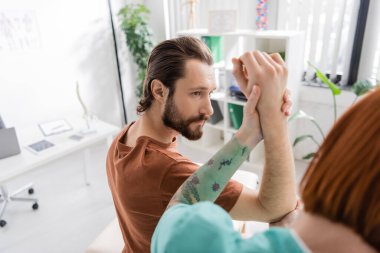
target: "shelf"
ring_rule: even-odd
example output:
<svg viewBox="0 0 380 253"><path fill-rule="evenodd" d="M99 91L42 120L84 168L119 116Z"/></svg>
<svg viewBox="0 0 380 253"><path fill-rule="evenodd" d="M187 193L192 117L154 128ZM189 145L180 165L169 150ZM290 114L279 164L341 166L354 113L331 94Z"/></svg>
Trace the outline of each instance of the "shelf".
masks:
<svg viewBox="0 0 380 253"><path fill-rule="evenodd" d="M234 128L230 127L229 127L225 130L228 132L235 134L238 130Z"/></svg>
<svg viewBox="0 0 380 253"><path fill-rule="evenodd" d="M254 35L256 31L252 30L239 30L232 32L213 33L209 33L208 30L209 29L192 29L190 30L186 30L178 31L177 34L181 36L187 35L200 36L237 36L250 35Z"/></svg>
<svg viewBox="0 0 380 253"><path fill-rule="evenodd" d="M291 31L269 30L264 31L248 30L237 30L233 32L211 33L209 33L207 29L193 29L189 30L181 30L176 33L180 36L190 35L195 36L251 36L256 38L275 39L287 39L291 37L303 35L304 34L303 32L295 31Z"/></svg>
<svg viewBox="0 0 380 253"><path fill-rule="evenodd" d="M239 100L229 96L226 96L225 101L226 102L232 104L238 104L236 105L246 106L244 105L248 102L240 100Z"/></svg>
<svg viewBox="0 0 380 253"><path fill-rule="evenodd" d="M287 39L295 36L299 36L304 35L304 33L299 31L290 31L272 30L268 30L266 31L258 31L254 34L256 38L273 39Z"/></svg>
<svg viewBox="0 0 380 253"><path fill-rule="evenodd" d="M212 67L215 69L223 69L227 66L226 65L225 61L220 61L216 63L214 63Z"/></svg>
<svg viewBox="0 0 380 253"><path fill-rule="evenodd" d="M211 100L221 101L224 102L226 97L225 93L223 92L213 92L211 95Z"/></svg>

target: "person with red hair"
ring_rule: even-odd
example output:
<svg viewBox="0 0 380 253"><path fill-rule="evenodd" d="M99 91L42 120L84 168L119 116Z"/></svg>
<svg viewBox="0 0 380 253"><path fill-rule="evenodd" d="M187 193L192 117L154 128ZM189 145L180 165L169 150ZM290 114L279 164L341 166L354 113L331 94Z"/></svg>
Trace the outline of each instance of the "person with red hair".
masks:
<svg viewBox="0 0 380 253"><path fill-rule="evenodd" d="M369 253L380 251L380 88L369 94L351 108L338 120L314 157L300 184L300 192L304 206L295 221L286 228L273 226L268 230L245 240L233 228L231 219L227 212L213 203L236 170L229 166L220 171L212 165L203 167L197 171L184 182L173 197L159 223L152 238L151 253L172 253L177 252L186 253L215 252L219 253L230 252L242 253L255 252L354 252ZM260 66L251 63L257 63L256 54L250 52L239 59L246 70L247 85L251 85L251 102L246 110L254 110L259 106L264 94L270 84L260 85ZM222 159L224 152L239 157L239 152L234 153L229 150L222 150L212 160ZM217 182L219 191L212 188ZM276 87L272 87L271 92L275 92Z"/></svg>
<svg viewBox="0 0 380 253"><path fill-rule="evenodd" d="M300 235L302 239L314 249L326 249L322 252L366 252L363 248L372 248L380 251L380 112L379 108L380 102L380 89L376 89L346 112L335 125L321 146L306 172L300 184L300 189L304 206L304 213L293 227Z"/></svg>

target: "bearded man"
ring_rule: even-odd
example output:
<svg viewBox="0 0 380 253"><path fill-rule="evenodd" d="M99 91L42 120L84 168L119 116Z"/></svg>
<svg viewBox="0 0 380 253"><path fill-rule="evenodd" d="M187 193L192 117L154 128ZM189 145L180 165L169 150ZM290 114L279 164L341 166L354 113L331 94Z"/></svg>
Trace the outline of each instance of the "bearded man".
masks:
<svg viewBox="0 0 380 253"><path fill-rule="evenodd" d="M137 111L140 115L138 120L127 125L115 139L109 150L107 158L107 175L125 245L123 252L150 252L151 237L158 222L174 194L184 181L198 169L198 165L178 153L176 149L176 136L180 134L190 140L196 140L202 137L202 128L213 112L209 95L216 89L213 68L213 61L210 51L202 41L196 38L186 36L164 41L153 49L148 61L144 90ZM244 110L243 123L231 141L243 147L244 158L264 136L266 159L263 175L263 183L259 191L252 190L235 181L229 181L216 202L230 214L233 219L240 220L276 221L294 209L296 205L296 192L294 178L294 166L290 143L288 138L286 116L279 123L274 120L273 115L281 110L285 115L289 114L291 103L283 87L286 87L287 70L279 55L269 55L259 52L255 52L265 68L262 75L272 77L276 73L276 78L269 78L267 82L281 82L271 83L266 87L281 87L278 91L284 99L274 101L278 94L271 94L270 89L264 89L256 110L256 106L250 106L257 97L252 87L247 86L246 75L240 59L233 59L235 77L248 100ZM241 162L229 161L226 156L226 161L220 162L220 170L225 166L240 166Z"/></svg>

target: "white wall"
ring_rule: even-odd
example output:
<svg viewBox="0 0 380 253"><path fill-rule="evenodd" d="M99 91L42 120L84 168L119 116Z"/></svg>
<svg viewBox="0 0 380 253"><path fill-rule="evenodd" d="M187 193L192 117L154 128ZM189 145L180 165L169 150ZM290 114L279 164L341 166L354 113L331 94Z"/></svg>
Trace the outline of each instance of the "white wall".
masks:
<svg viewBox="0 0 380 253"><path fill-rule="evenodd" d="M81 117L83 112L75 95L75 84L78 79L81 86L82 96L90 111L98 116L102 120L118 125L122 125L122 112L112 34L107 0L1 0L0 5L0 75L0 113L8 126L22 127L43 121L74 116ZM23 24L25 12L30 16L32 21L31 25L27 26ZM17 23L19 17L21 23ZM25 42L29 41L29 47ZM8 23L9 19L13 22Z"/></svg>
<svg viewBox="0 0 380 253"><path fill-rule="evenodd" d="M154 38L156 42L157 43L161 42L166 39L165 38L164 8L164 5L163 0L155 1L149 0L145 0L144 3L150 11L150 15L149 24L153 32Z"/></svg>

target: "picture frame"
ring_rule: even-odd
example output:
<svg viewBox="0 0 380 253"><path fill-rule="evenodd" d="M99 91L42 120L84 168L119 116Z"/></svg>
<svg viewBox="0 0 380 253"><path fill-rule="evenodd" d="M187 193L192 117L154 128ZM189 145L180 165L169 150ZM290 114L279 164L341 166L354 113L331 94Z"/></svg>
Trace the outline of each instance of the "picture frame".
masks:
<svg viewBox="0 0 380 253"><path fill-rule="evenodd" d="M38 125L39 127L44 136L49 136L53 135L58 134L69 131L73 129L71 125L64 119L60 119L58 120L51 121L40 123Z"/></svg>
<svg viewBox="0 0 380 253"><path fill-rule="evenodd" d="M236 31L237 27L237 11L235 10L221 10L219 11L209 11L209 15L208 30L209 33L216 33L231 32Z"/></svg>

